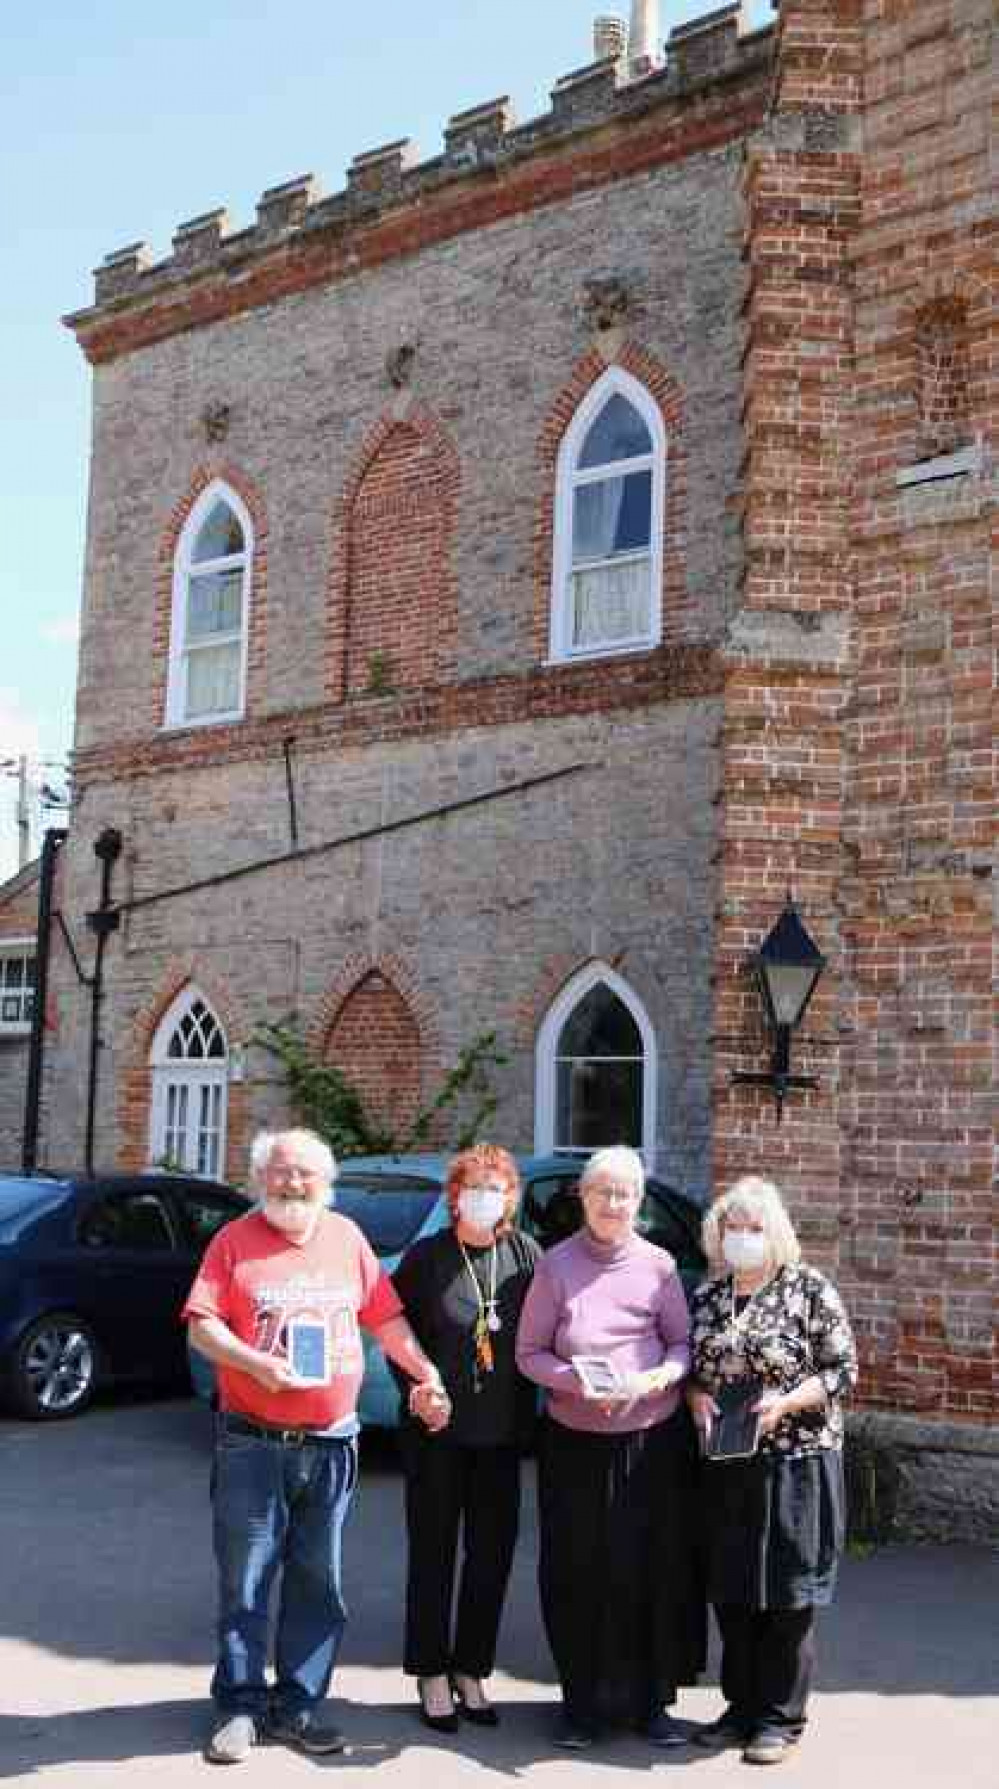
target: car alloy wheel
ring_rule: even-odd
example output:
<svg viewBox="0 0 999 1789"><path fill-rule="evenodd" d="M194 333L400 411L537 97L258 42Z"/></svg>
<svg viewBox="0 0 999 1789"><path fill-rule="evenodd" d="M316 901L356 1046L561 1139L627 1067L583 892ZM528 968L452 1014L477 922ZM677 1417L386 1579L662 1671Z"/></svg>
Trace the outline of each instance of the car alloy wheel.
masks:
<svg viewBox="0 0 999 1789"><path fill-rule="evenodd" d="M24 1414L39 1420L53 1420L75 1415L89 1403L96 1387L98 1359L97 1343L89 1327L72 1313L55 1313L39 1319L24 1336L17 1351L13 1390L16 1403Z"/></svg>

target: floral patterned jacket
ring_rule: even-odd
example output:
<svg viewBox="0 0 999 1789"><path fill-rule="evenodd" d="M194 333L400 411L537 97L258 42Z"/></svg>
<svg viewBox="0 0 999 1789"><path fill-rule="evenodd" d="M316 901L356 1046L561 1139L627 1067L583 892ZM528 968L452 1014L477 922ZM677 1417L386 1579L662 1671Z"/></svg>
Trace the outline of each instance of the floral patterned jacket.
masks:
<svg viewBox="0 0 999 1789"><path fill-rule="evenodd" d="M731 1273L707 1282L692 1295L693 1381L713 1393L734 1380L752 1379L765 1388L787 1393L812 1376L820 1377L827 1394L827 1406L782 1418L771 1435L761 1439L760 1452L785 1456L811 1453L842 1445L843 1425L841 1401L857 1381L857 1357L852 1332L838 1292L820 1271L803 1264L786 1267L738 1310Z"/></svg>

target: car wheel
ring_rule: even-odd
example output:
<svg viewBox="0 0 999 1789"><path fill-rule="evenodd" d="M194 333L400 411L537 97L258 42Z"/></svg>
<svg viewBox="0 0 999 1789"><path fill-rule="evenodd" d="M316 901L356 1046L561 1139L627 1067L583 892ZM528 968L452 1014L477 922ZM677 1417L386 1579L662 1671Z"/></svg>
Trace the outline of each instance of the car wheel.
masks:
<svg viewBox="0 0 999 1789"><path fill-rule="evenodd" d="M22 1414L33 1419L46 1421L64 1419L80 1413L90 1402L97 1386L99 1353L96 1339L90 1327L72 1313L56 1312L38 1319L23 1336L14 1354L9 1379L12 1400Z"/></svg>

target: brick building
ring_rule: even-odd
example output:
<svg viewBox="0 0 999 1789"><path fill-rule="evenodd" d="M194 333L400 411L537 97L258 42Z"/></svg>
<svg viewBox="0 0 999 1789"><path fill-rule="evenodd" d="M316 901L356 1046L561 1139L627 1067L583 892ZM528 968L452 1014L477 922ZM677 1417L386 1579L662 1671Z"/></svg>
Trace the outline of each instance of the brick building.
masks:
<svg viewBox="0 0 999 1789"><path fill-rule="evenodd" d="M0 1172L20 1166L21 1156L29 1043L34 1001L36 942L38 907L38 863L34 860L0 885Z"/></svg>
<svg viewBox="0 0 999 1789"><path fill-rule="evenodd" d="M61 900L74 926L97 901L96 836L111 825L124 839L113 888L124 912L108 947L96 1124L100 1154L124 1165L180 1156L237 1174L252 1126L280 1112L281 1092L251 1036L293 1010L316 1046L356 1077L376 1109L411 1112L475 1035L495 1028L508 1055L496 1132L517 1146L570 1146L628 1133L667 1176L701 1196L748 1165L771 1169L786 1187L809 1253L837 1275L857 1319L874 1432L917 1444L902 1485L945 1525L956 1487L975 1486L979 1527L999 1508L997 1311L996 1062L996 23L991 0L784 0L774 28L746 33L733 6L672 32L663 57L601 20L594 62L557 82L548 114L517 126L502 99L452 117L440 156L420 163L404 141L356 157L344 191L324 198L311 177L266 191L248 230L215 211L181 226L164 261L139 244L105 260L92 307L68 319L94 369L94 435L72 828ZM790 1098L778 1129L769 1095L732 1084L732 1070L763 1067L759 1001L744 968L790 888L829 963L795 1050L818 1090ZM60 1033L48 1060L50 1156L79 1153L89 1012L58 943L52 969Z"/></svg>

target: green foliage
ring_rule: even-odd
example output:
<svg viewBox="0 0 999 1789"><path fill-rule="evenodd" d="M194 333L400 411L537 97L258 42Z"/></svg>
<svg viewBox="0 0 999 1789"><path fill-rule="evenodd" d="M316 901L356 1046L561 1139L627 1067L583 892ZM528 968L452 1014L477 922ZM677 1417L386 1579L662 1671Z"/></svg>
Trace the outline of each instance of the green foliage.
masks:
<svg viewBox="0 0 999 1789"><path fill-rule="evenodd" d="M499 1051L495 1032L484 1033L463 1050L434 1097L405 1132L392 1130L373 1122L365 1110L361 1097L340 1069L315 1057L292 1022L260 1026L251 1041L276 1058L284 1072L291 1106L297 1120L324 1138L338 1157L365 1154L403 1154L433 1145L448 1149L461 1149L480 1139L494 1116L498 1102L491 1085L490 1071L506 1065L507 1058Z"/></svg>
<svg viewBox="0 0 999 1789"><path fill-rule="evenodd" d="M382 696L394 693L394 667L391 655L383 649L377 649L368 655L366 693L375 696Z"/></svg>

